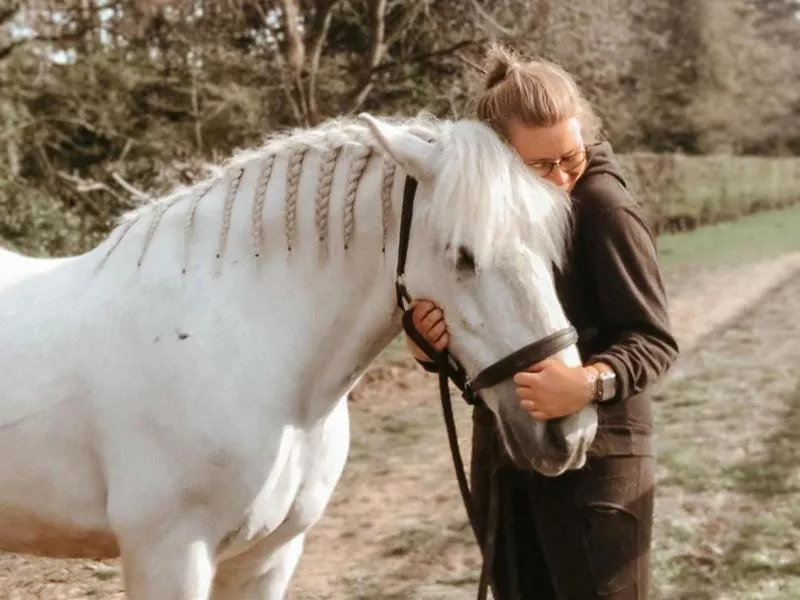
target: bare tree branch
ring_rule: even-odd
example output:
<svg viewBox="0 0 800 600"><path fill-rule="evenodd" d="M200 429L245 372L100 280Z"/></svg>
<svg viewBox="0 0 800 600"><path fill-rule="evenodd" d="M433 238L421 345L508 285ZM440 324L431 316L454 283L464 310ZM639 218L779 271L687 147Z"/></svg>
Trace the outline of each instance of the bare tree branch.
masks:
<svg viewBox="0 0 800 600"><path fill-rule="evenodd" d="M22 6L17 2L11 2L8 6L4 6L0 7L0 25L3 25L14 18L16 14Z"/></svg>
<svg viewBox="0 0 800 600"><path fill-rule="evenodd" d="M60 178L73 184L75 191L82 194L84 206L88 207L96 217L104 218L105 216L102 211L89 196L90 192L102 191L106 192L113 196L118 202L126 202L123 198L108 186L104 183L91 180L85 180L75 175L71 175L63 171L57 171L56 175Z"/></svg>
<svg viewBox="0 0 800 600"><path fill-rule="evenodd" d="M289 84L284 77L280 77L280 87L290 107L295 122L299 124L304 122L304 118L303 111L294 98ZM275 48L273 53L273 57L280 71L287 72L286 59L279 49Z"/></svg>
<svg viewBox="0 0 800 600"><path fill-rule="evenodd" d="M302 70L305 59L305 47L299 24L299 9L297 0L280 0L281 11L280 11L285 39L285 53L286 63L293 72L294 75L298 75Z"/></svg>
<svg viewBox="0 0 800 600"><path fill-rule="evenodd" d="M362 68L362 73L351 95L352 99L346 112L353 113L361 106L373 87L373 77L374 71L379 64L386 50L385 27L386 0L371 0L369 4L368 24L370 33L370 46L367 59Z"/></svg>
<svg viewBox="0 0 800 600"><path fill-rule="evenodd" d="M389 47L402 33L406 32L411 23L416 19L426 6L426 0L416 0L413 8L407 9L402 18L391 31L386 34L385 43L386 47Z"/></svg>
<svg viewBox="0 0 800 600"><path fill-rule="evenodd" d="M32 40L25 38L19 38L21 39L14 40L4 46L0 47L0 60L7 58L16 48L21 46L27 43Z"/></svg>
<svg viewBox="0 0 800 600"><path fill-rule="evenodd" d="M505 36L513 38L521 34L518 27L510 28L504 27L494 18L481 7L477 0L471 0L472 7L480 18L486 24L486 28L495 36Z"/></svg>
<svg viewBox="0 0 800 600"><path fill-rule="evenodd" d="M197 79L193 70L192 74L191 85L191 96L192 116L194 120L194 125L195 141L198 150L202 152L203 148L202 121L200 117L199 100L199 96L197 83Z"/></svg>
<svg viewBox="0 0 800 600"><path fill-rule="evenodd" d="M320 119L317 101L317 80L319 73L319 64L324 44L330 24L333 10L338 0L318 0L316 13L309 32L308 45L310 49L308 95L307 93L309 118L312 124L316 124Z"/></svg>
<svg viewBox="0 0 800 600"><path fill-rule="evenodd" d="M487 43L491 38L488 36L482 38L462 40L455 43L445 48L425 53L420 53L406 58L402 61L386 61L372 69L372 74L390 70L403 65L424 63L436 58L441 58L450 55L455 55L460 61L464 62L467 60L458 55L459 51L471 46L479 47ZM482 68L470 63L470 65L480 70Z"/></svg>
<svg viewBox="0 0 800 600"><path fill-rule="evenodd" d="M135 187L124 179L121 175L115 171L111 173L111 178L135 198L142 201L151 199L151 196L143 191Z"/></svg>
<svg viewBox="0 0 800 600"><path fill-rule="evenodd" d="M300 101L299 106L301 118L299 122L307 126L309 125L309 109L301 78L305 62L306 50L304 41L299 22L299 0L280 0L281 18L285 40L285 61L290 70L290 78L297 93Z"/></svg>

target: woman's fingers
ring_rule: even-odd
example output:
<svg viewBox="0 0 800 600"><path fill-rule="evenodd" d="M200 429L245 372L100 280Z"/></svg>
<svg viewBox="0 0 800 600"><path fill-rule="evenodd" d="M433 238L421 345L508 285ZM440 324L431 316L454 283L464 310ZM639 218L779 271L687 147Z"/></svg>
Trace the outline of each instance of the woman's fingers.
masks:
<svg viewBox="0 0 800 600"><path fill-rule="evenodd" d="M435 305L427 301L421 302L412 310L412 322L418 331L423 331L425 328L424 322L436 309Z"/></svg>
<svg viewBox="0 0 800 600"><path fill-rule="evenodd" d="M446 325L443 319L440 320L428 329L426 335L427 339L433 343L437 342L446 332Z"/></svg>
<svg viewBox="0 0 800 600"><path fill-rule="evenodd" d="M424 327L420 330L420 334L439 352L445 349L449 343L449 337L444 319L441 319L428 329Z"/></svg>
<svg viewBox="0 0 800 600"><path fill-rule="evenodd" d="M432 310L436 308L436 305L432 302L428 300L413 300L410 305L412 309L414 317L421 319L426 315Z"/></svg>
<svg viewBox="0 0 800 600"><path fill-rule="evenodd" d="M445 332L437 341L433 343L433 347L439 352L442 352L449 344L449 335Z"/></svg>
<svg viewBox="0 0 800 600"><path fill-rule="evenodd" d="M438 322L443 320L444 316L442 310L438 308L434 308L434 309L427 313L421 321L422 325L425 330L429 330L433 328Z"/></svg>
<svg viewBox="0 0 800 600"><path fill-rule="evenodd" d="M440 352L446 348L449 343L449 337L442 309L429 300L417 299L412 302L412 323L417 330L436 350Z"/></svg>

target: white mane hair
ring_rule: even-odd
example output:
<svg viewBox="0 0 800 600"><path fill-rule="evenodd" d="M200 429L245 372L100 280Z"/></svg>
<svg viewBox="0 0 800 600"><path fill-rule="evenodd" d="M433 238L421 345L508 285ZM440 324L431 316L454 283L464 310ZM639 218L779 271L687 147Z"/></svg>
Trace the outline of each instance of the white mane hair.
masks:
<svg viewBox="0 0 800 600"><path fill-rule="evenodd" d="M558 190L532 175L510 146L485 124L472 120L448 121L438 120L427 113L408 118L381 118L439 146L441 150L429 170L436 176L429 203L418 203L418 210L438 234L441 242L454 256L462 246L471 252L479 268L488 266L500 258L507 258L519 250L520 242L550 262L560 264L563 258L571 205ZM266 158L299 151L324 154L348 146L362 149L372 155L393 162L364 121L355 117L342 117L329 120L313 128L295 128L272 134L260 148L237 152L221 166L206 165L213 176L192 186L177 188L167 195L129 211L121 217L121 227L129 226L144 213L162 210L188 196L198 199L225 177L240 178L243 169Z"/></svg>
<svg viewBox="0 0 800 600"><path fill-rule="evenodd" d="M520 241L544 259L560 265L563 260L570 215L570 202L560 191L532 174L513 149L488 126L478 121L463 120L441 123L438 136L444 150L430 167L437 177L427 214L429 221L439 232L451 252L457 253L459 246L466 246L473 255L478 268L489 265L499 258L506 258L518 252Z"/></svg>

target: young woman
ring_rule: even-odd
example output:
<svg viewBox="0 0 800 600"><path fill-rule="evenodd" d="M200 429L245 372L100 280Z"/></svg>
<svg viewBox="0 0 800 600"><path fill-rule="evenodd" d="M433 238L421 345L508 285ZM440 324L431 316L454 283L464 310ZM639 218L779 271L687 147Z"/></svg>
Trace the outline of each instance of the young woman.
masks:
<svg viewBox="0 0 800 600"><path fill-rule="evenodd" d="M534 173L566 192L574 207L569 256L563 269L555 273L558 293L567 315L580 334L579 347L584 366L572 368L552 359L532 366L514 377L521 406L535 419L554 419L574 412L592 401L598 403L599 427L585 467L553 478L515 468L502 451L491 413L479 407L474 410L471 482L476 506L485 523L490 485L497 485L502 496L493 577L497 600L524 599L644 599L648 597L654 477L651 398L647 390L671 367L679 352L671 332L654 240L643 213L632 197L609 144L598 140L599 120L568 73L547 61L524 59L497 45L488 52L485 87L477 103L477 115L509 143ZM444 314L428 300L415 301L413 316L416 329L440 351L449 343ZM409 349L422 362L427 358L409 338Z"/></svg>

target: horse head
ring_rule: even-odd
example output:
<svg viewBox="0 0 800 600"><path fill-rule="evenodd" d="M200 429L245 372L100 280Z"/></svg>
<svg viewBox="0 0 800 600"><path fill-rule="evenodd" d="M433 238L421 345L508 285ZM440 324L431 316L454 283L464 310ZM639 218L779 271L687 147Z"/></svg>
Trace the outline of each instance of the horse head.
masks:
<svg viewBox="0 0 800 600"><path fill-rule="evenodd" d="M451 337L451 350L471 377L523 347L570 327L556 293L552 268L563 259L569 216L569 199L531 174L511 149L487 126L470 120L442 124L431 141L407 128L363 115L380 144L407 173L418 180L415 215L410 233L405 268L405 284L413 296L430 298L443 308ZM552 476L583 465L597 426L596 409L591 404L573 415L550 421L537 421L520 408L512 380L507 377L480 392L485 403L493 413L507 451L516 464ZM575 343L556 354L571 366L581 364Z"/></svg>

